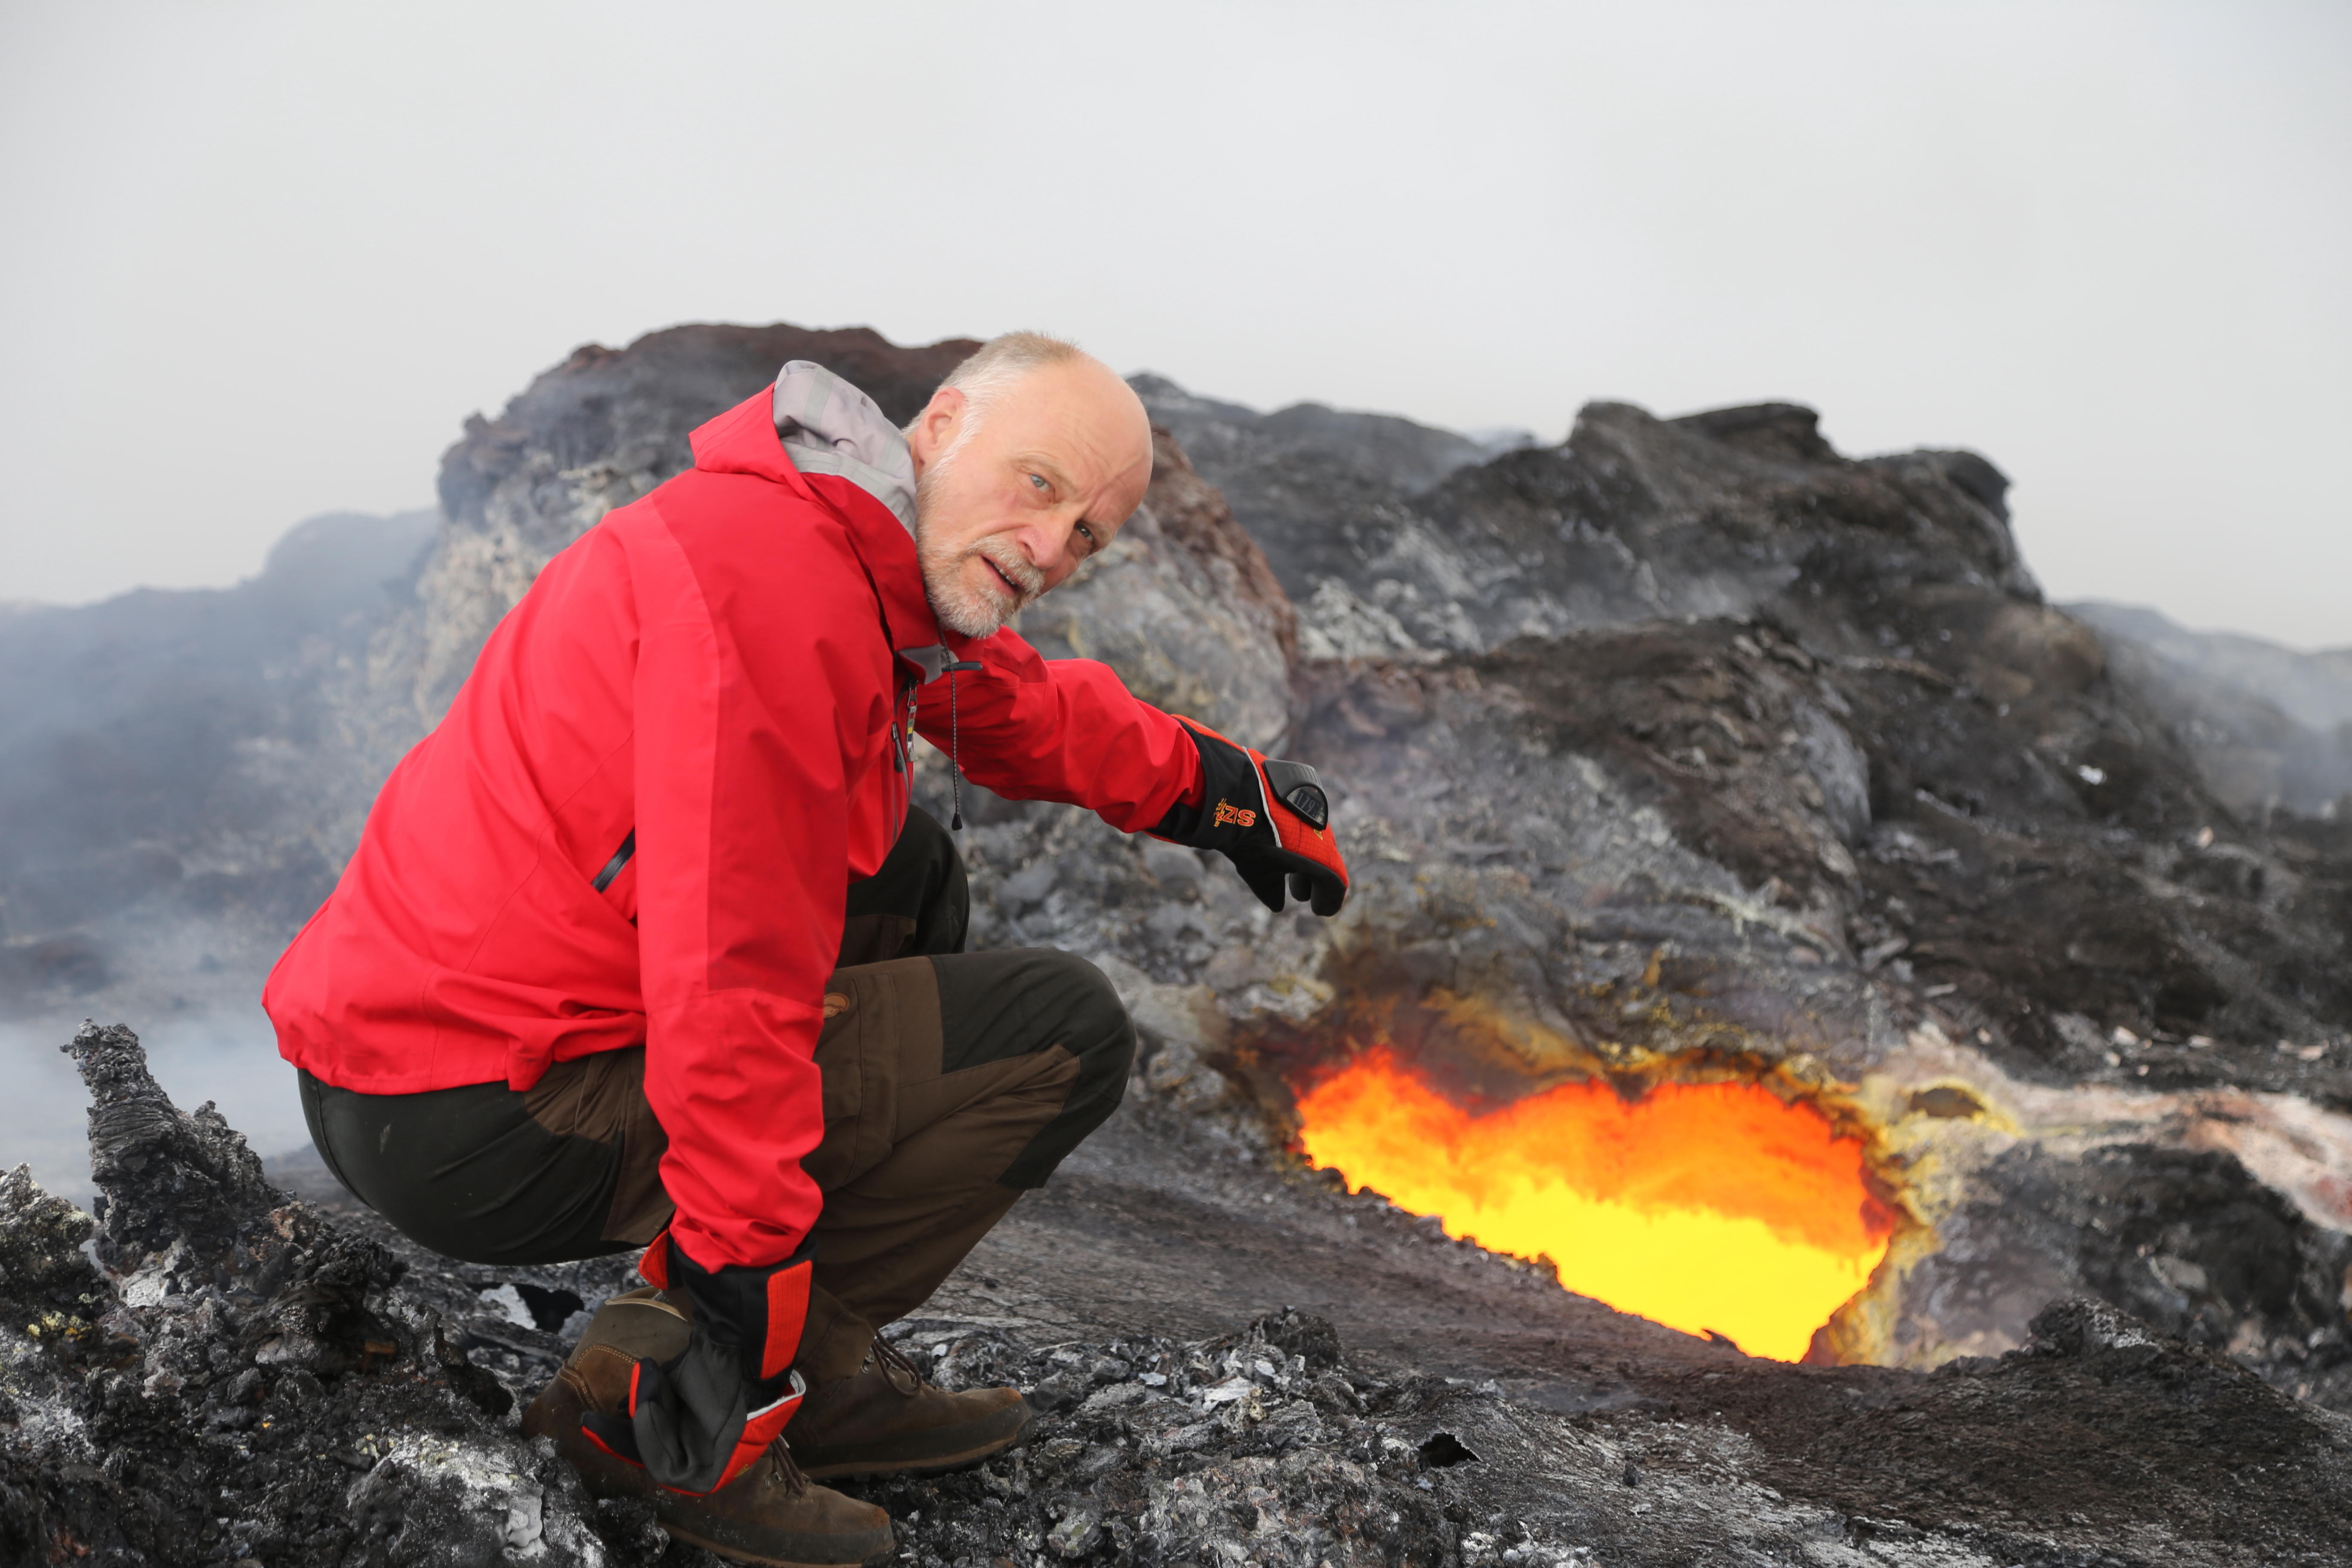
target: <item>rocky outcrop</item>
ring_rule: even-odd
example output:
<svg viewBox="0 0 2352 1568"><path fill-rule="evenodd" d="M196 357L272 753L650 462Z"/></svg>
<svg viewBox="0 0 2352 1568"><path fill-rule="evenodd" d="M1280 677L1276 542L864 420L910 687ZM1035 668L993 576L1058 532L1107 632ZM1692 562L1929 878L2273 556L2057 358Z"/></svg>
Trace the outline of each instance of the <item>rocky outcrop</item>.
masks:
<svg viewBox="0 0 2352 1568"><path fill-rule="evenodd" d="M155 1084L131 1031L89 1026L69 1047L91 1090L91 1154L101 1194L97 1220L40 1192L22 1168L0 1180L0 1290L11 1310L0 1332L0 1558L7 1562L469 1563L512 1560L578 1564L607 1562L605 1536L629 1542L646 1521L597 1510L550 1448L524 1444L504 1422L512 1395L451 1343L441 1316L398 1288L404 1265L383 1247L338 1228L265 1181L260 1163L209 1105L182 1114ZM79 1248L92 1235L97 1269Z"/></svg>
<svg viewBox="0 0 2352 1568"><path fill-rule="evenodd" d="M2066 608L2100 637L2116 678L2166 720L2210 789L2242 815L2261 818L2278 807L2334 821L2352 794L2352 649L2305 654L2240 635L2189 632L2151 609L2084 602Z"/></svg>
<svg viewBox="0 0 2352 1568"><path fill-rule="evenodd" d="M2272 705L2302 725L2325 732L2352 720L2352 647L2305 653L2241 634L2191 631L2151 608L2086 600L2063 605L2068 614L2102 635L2137 642L2183 673L2205 676L2219 685Z"/></svg>
<svg viewBox="0 0 2352 1568"><path fill-rule="evenodd" d="M1203 473L1223 489L1301 608L1304 646L1310 655L1342 658L1482 651L1510 638L1688 616L1738 616L1775 596L1846 542L1837 523L1915 533L1898 557L1922 556L1934 573L1960 567L2007 592L2034 593L2006 526L2003 478L1973 453L1919 453L1868 465L1842 464L1817 434L1812 412L1783 404L1725 410L1665 423L1622 404L1588 406L1564 447L1513 450L1487 461L1472 443L1383 416L1289 410L1265 416L1192 398L1161 380L1141 381L1148 408L1192 448ZM1804 505L1821 528L1786 529L1774 510L1784 501Z"/></svg>

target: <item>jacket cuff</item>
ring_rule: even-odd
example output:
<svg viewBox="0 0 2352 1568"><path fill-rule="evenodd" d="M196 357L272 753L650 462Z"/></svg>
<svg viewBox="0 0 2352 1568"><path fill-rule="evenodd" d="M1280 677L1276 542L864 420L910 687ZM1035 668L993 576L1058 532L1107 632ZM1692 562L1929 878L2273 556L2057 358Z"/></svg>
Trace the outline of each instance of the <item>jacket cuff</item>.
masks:
<svg viewBox="0 0 2352 1568"><path fill-rule="evenodd" d="M1218 849L1232 847L1252 837L1273 838L1271 825L1265 822L1265 796L1256 763L1247 751L1191 721L1180 721L1197 749L1201 771L1199 793L1171 807L1150 831L1157 837L1197 848Z"/></svg>

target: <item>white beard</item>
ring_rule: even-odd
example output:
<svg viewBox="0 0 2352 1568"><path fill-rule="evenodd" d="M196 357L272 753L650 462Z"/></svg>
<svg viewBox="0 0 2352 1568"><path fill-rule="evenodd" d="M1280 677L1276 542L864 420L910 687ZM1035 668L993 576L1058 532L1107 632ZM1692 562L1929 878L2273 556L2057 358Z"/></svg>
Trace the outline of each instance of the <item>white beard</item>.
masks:
<svg viewBox="0 0 2352 1568"><path fill-rule="evenodd" d="M987 536L962 549L944 547L932 538L927 523L936 495L934 481L947 466L942 462L932 465L918 481L916 541L927 596L940 625L961 636L979 639L993 634L1045 591L1043 575L1010 540L1001 535ZM975 555L986 557L1021 591L1009 602L1003 594L973 586L966 580L965 565Z"/></svg>

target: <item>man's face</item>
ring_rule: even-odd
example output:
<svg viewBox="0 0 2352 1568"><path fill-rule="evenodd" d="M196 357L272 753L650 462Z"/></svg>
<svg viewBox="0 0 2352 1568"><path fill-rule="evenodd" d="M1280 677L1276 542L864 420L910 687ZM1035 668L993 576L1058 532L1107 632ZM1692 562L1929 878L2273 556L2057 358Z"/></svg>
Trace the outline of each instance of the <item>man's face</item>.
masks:
<svg viewBox="0 0 2352 1568"><path fill-rule="evenodd" d="M963 431L969 409L960 391L941 389L908 435L918 469L917 543L929 597L942 624L967 637L986 637L1108 544L1144 495L1151 474L1151 443L1148 418L1131 390L1097 362L1081 359L1042 367L1000 395L961 448L945 457Z"/></svg>

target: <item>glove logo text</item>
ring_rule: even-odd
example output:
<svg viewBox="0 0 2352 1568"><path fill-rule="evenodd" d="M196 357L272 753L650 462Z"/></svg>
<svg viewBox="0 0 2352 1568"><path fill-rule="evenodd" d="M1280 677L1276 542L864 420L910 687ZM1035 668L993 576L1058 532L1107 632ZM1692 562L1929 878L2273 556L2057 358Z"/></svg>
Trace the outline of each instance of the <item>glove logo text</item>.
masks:
<svg viewBox="0 0 2352 1568"><path fill-rule="evenodd" d="M1213 825L1217 826L1231 824L1245 828L1253 826L1256 819L1256 813L1253 810L1235 807L1228 802L1220 800L1215 807L1213 818Z"/></svg>

